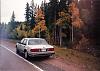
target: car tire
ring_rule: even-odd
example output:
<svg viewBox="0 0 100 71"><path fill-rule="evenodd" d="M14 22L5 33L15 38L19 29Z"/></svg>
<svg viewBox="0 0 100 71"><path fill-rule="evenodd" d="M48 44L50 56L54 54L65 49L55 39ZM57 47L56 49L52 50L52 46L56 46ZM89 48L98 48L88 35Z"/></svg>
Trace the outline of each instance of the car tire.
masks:
<svg viewBox="0 0 100 71"><path fill-rule="evenodd" d="M53 58L54 58L54 54L53 54L48 57Z"/></svg>
<svg viewBox="0 0 100 71"><path fill-rule="evenodd" d="M19 54L19 51L16 47L16 53Z"/></svg>
<svg viewBox="0 0 100 71"><path fill-rule="evenodd" d="M24 52L24 57L25 59L29 59L29 56L27 51Z"/></svg>

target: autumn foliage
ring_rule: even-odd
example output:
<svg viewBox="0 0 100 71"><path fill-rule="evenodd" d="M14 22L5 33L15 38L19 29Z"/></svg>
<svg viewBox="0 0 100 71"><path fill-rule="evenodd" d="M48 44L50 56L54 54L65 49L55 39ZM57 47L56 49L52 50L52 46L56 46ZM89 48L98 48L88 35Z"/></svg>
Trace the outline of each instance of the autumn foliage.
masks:
<svg viewBox="0 0 100 71"><path fill-rule="evenodd" d="M42 31L46 31L47 29L46 24L45 26L45 21L44 20L40 21L36 26L35 24L35 28L33 30L34 33L38 33L40 29L41 33Z"/></svg>
<svg viewBox="0 0 100 71"><path fill-rule="evenodd" d="M46 31L47 29L46 24L45 26L44 14L41 8L38 7L37 11L36 12L36 18L35 16L36 20L36 24L37 23L33 29L34 34L39 33L39 31L42 32L42 31Z"/></svg>
<svg viewBox="0 0 100 71"><path fill-rule="evenodd" d="M80 15L79 10L76 3L75 2L74 0L69 6L69 12L70 12L72 16L71 15L72 21L72 25L77 28L82 28L84 24L83 25L83 21L80 19Z"/></svg>

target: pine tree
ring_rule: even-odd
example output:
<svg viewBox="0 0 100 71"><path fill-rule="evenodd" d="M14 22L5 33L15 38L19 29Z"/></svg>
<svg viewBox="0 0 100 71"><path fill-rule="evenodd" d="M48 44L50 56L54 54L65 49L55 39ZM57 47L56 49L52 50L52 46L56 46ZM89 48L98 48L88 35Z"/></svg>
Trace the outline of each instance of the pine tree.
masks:
<svg viewBox="0 0 100 71"><path fill-rule="evenodd" d="M26 10L25 17L26 21L28 26L30 22L30 7L28 2L26 5L26 6L25 10L26 8L25 12Z"/></svg>
<svg viewBox="0 0 100 71"><path fill-rule="evenodd" d="M14 30L18 25L20 23L15 21L15 15L13 10L13 13L12 13L10 21L7 26L7 31L9 34L8 33L9 38L13 38L14 36L13 30L14 32Z"/></svg>
<svg viewBox="0 0 100 71"><path fill-rule="evenodd" d="M30 28L33 29L34 28L36 23L35 20L35 9L34 0L32 0L30 8Z"/></svg>
<svg viewBox="0 0 100 71"><path fill-rule="evenodd" d="M9 21L9 26L11 29L12 32L12 29L16 28L17 24L16 24L14 11L13 11L10 22Z"/></svg>
<svg viewBox="0 0 100 71"><path fill-rule="evenodd" d="M14 10L11 17L11 22L15 22L15 17Z"/></svg>
<svg viewBox="0 0 100 71"><path fill-rule="evenodd" d="M57 19L58 13L58 2L60 1L56 0L50 0L49 7L49 13L48 11L50 23L54 23Z"/></svg>
<svg viewBox="0 0 100 71"><path fill-rule="evenodd" d="M28 3L27 2L26 6L25 10L26 8L25 12L26 11L25 17L26 21L26 25L30 27L29 29L33 29L33 28L35 25L35 8L33 0L32 1L30 7Z"/></svg>
<svg viewBox="0 0 100 71"><path fill-rule="evenodd" d="M59 5L59 11L68 10L68 8L69 0L60 0Z"/></svg>

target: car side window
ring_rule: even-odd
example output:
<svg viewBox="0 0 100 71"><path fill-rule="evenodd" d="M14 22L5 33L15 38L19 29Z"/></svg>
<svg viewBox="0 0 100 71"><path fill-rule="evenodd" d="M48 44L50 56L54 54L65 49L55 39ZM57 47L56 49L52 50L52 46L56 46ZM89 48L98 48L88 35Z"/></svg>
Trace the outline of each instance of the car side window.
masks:
<svg viewBox="0 0 100 71"><path fill-rule="evenodd" d="M26 38L23 42L24 46L25 44L26 46L27 40Z"/></svg>
<svg viewBox="0 0 100 71"><path fill-rule="evenodd" d="M22 45L25 39L22 39L21 41Z"/></svg>

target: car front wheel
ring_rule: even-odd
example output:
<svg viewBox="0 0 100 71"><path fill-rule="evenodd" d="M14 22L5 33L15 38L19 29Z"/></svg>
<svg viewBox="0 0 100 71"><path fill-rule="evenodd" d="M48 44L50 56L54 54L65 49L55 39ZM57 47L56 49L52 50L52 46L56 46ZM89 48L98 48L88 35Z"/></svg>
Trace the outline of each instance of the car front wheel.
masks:
<svg viewBox="0 0 100 71"><path fill-rule="evenodd" d="M19 51L16 47L16 53L19 54Z"/></svg>
<svg viewBox="0 0 100 71"><path fill-rule="evenodd" d="M26 50L24 53L24 58L27 59L29 58L28 52Z"/></svg>

